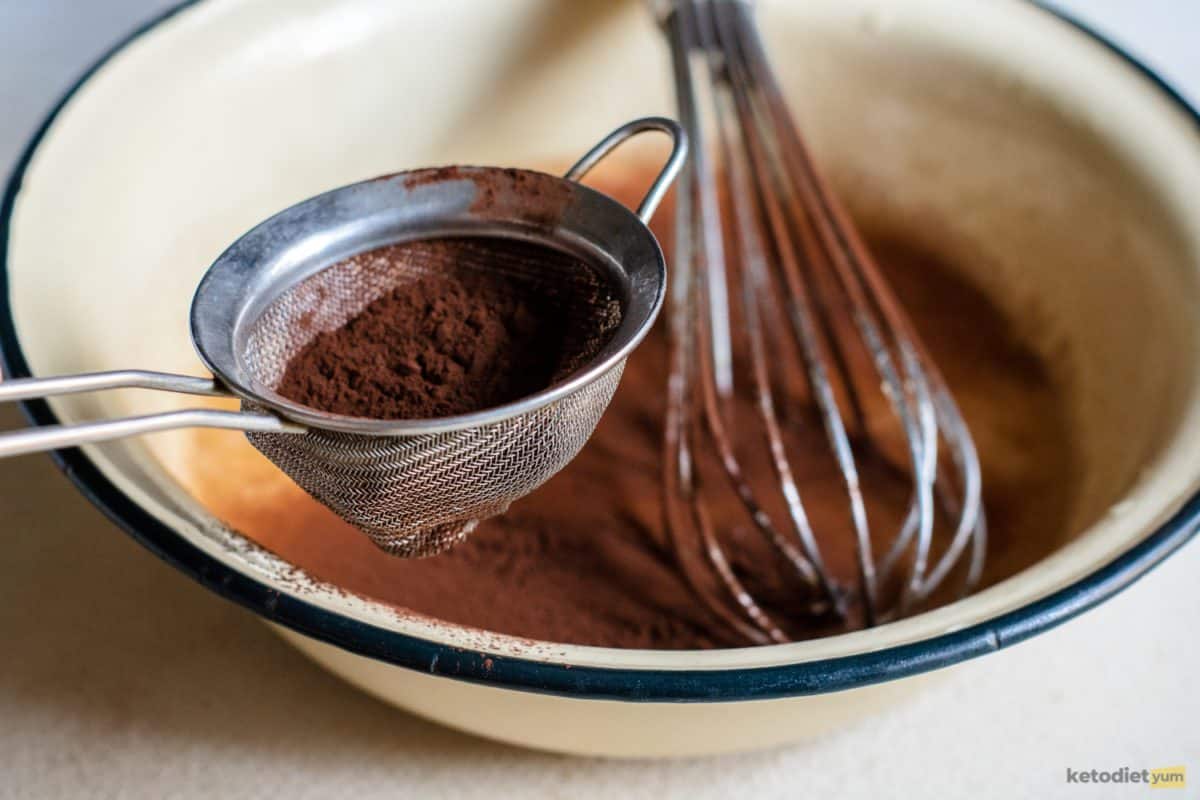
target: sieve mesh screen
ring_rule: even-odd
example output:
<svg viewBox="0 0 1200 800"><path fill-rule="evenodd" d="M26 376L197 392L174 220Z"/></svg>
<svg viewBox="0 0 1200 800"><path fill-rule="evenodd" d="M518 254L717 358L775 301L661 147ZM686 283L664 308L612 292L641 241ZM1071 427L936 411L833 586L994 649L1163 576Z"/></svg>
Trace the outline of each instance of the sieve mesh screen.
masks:
<svg viewBox="0 0 1200 800"><path fill-rule="evenodd" d="M250 442L310 494L370 536L383 549L401 556L425 556L440 552L466 536L478 520L498 514L560 470L586 442L615 391L623 366L622 361L592 382L547 405L465 429L407 436L374 436L311 428L305 434L247 433ZM275 390L291 361L316 335L342 327L375 300L406 282L436 270L485 271L505 276L561 306L569 323L552 384L564 380L591 362L611 339L621 320L621 301L603 271L571 255L527 242L490 236L463 240L450 264L437 240L406 243L404 259L388 258L379 249L354 256L306 278L277 297L252 324L247 337L247 367L257 384Z"/></svg>

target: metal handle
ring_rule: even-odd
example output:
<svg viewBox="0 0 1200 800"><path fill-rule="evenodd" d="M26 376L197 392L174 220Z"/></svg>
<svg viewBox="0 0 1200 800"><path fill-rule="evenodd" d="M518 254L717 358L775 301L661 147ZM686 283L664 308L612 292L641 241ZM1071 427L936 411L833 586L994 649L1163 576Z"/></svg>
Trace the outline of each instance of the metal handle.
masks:
<svg viewBox="0 0 1200 800"><path fill-rule="evenodd" d="M567 179L577 182L616 147L639 133L655 130L667 133L672 138L673 146L670 155L636 211L643 223L648 224L664 195L680 171L687 157L688 145L687 136L682 127L674 120L664 117L645 117L630 121L611 132L580 158L563 176Z"/></svg>
<svg viewBox="0 0 1200 800"><path fill-rule="evenodd" d="M29 378L0 381L0 402L18 401L62 395L121 388L140 388L206 396L229 397L229 393L218 386L213 379L137 370L122 370L42 378Z"/></svg>
<svg viewBox="0 0 1200 800"><path fill-rule="evenodd" d="M305 428L271 415L211 409L184 410L79 424L50 426L0 435L0 458L111 440L148 433L190 427L223 428L247 431L303 433ZM120 388L139 388L224 398L231 396L212 379L145 371L125 370L36 379L32 378L0 381L0 403Z"/></svg>

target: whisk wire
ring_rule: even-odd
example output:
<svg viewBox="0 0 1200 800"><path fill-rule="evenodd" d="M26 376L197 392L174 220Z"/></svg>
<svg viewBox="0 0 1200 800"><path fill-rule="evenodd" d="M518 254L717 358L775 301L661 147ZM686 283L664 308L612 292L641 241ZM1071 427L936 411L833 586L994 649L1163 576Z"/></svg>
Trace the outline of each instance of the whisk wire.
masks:
<svg viewBox="0 0 1200 800"><path fill-rule="evenodd" d="M665 22L670 34L683 123L702 154L706 129L715 129L720 170L706 157L693 160L680 182L675 277L688 283L673 307L673 353L666 444L668 469L690 465L687 487L677 479L665 484L665 509L686 502L717 577L757 632L777 640L774 623L756 600L748 595L711 529L704 490L694 469L699 446L711 445L747 515L818 596L809 607L851 621L843 602L847 594L826 567L787 445L779 404L796 398L778 394L779 368L768 351L769 325L785 320L842 482L857 562L856 593L864 624L872 625L907 614L937 591L970 548L962 592L979 583L986 553L986 524L981 505L981 475L976 449L956 404L853 224L819 171L794 122L770 66L748 3L737 0L676 0ZM740 349L746 358L757 420L792 536L785 538L759 501L736 455L731 402L717 369L726 348L735 364ZM868 450L911 481L907 508L881 559L877 557L858 460ZM740 300L742 346L734 348L725 288L735 283ZM953 532L931 568L930 562L938 520L952 522ZM901 435L904 455L889 457L888 429ZM707 75L708 109L696 102L699 75ZM725 232L717 215L724 196L733 222ZM736 269L725 263L725 235L729 235ZM668 528L683 515L667 510ZM862 401L870 392L880 399L868 406ZM883 421L868 410L888 409ZM687 538L675 532L675 543L682 548ZM787 425L801 424L787 413Z"/></svg>
<svg viewBox="0 0 1200 800"><path fill-rule="evenodd" d="M715 535L693 456L695 443L708 442L729 486L743 507L753 528L763 535L785 559L804 586L831 586L827 575L778 529L757 499L736 452L729 426L733 375L724 386L721 375L721 353L732 352L727 306L719 314L724 323L711 326L713 303L725 303L727 274L719 216L714 224L706 221L702 198L718 199L708 159L691 160L678 192L677 231L703 231L718 235L681 236L676 243L676 259L680 266L673 292L673 347L666 434L666 469L664 519L677 547L687 547L686 540L698 540L726 592L756 628L755 638L779 641L787 639L737 577ZM696 72L705 68L704 61L687 55L702 52L702 28L691 7L682 7L666 21L673 41L681 117L697 125ZM729 614L711 594L698 588L698 594L724 619ZM683 558L684 573L695 587L704 581L694 574L693 559ZM814 607L825 611L830 602L819 602Z"/></svg>

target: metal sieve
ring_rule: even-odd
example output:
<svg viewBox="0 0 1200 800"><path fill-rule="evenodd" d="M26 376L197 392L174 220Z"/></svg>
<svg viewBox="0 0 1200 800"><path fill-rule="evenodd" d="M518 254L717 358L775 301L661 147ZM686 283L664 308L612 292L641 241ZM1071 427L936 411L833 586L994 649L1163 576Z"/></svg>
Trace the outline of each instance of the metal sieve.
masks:
<svg viewBox="0 0 1200 800"><path fill-rule="evenodd" d="M486 167L449 167L402 172L336 189L288 208L244 234L213 263L200 282L190 309L192 341L213 379L134 370L0 381L0 402L119 388L141 388L241 399L241 410L194 409L14 432L0 436L0 458L179 428L235 428L300 486L391 554L429 556L464 538L480 520L499 513L563 468L585 444L615 391L627 356L647 333L663 302L666 262L647 223L686 158L686 136L673 120L652 116L626 123L600 141L560 178L535 171ZM274 390L290 358L320 332L336 329L376 299L415 274L412 267L349 257L389 244L445 237L522 240L570 255L582 269L566 270L496 259L496 266L519 279L553 285L575 304L572 314L596 324L575 364L546 389L505 405L459 416L408 420L365 419L321 412L282 397ZM674 142L669 158L635 213L577 181L623 141L651 129L668 133ZM582 308L588 297L607 297L608 308ZM477 258L481 269L492 268L486 258Z"/></svg>

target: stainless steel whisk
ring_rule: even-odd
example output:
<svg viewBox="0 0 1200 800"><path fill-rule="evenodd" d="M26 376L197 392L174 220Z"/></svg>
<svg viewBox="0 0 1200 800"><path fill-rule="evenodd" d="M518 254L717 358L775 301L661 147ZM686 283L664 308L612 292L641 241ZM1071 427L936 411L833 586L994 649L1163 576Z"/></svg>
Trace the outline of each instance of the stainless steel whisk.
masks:
<svg viewBox="0 0 1200 800"><path fill-rule="evenodd" d="M969 592L980 580L986 551L986 523L981 503L981 475L975 445L952 396L848 216L817 169L772 73L747 0L674 0L653 6L671 44L679 113L692 144L692 158L678 181L671 314L672 347L665 437L664 522L685 574L707 606L749 643L783 642L790 637L739 577L714 530L712 492L697 465L704 457L720 465L721 482L738 497L748 525L768 539L804 588L807 613L870 626L907 614L932 595L963 562L962 593ZM791 397L783 390L789 373L801 373L841 478L849 530L814 531L786 439ZM879 421L881 409L904 452L892 454L911 485L906 514L884 549L869 512L859 466L865 451L887 452ZM858 576L849 585L834 578L821 552L831 537L854 537ZM771 466L770 499L749 479L738 445L766 446ZM753 421L734 415L735 382L746 382L754 401ZM935 549L935 532L945 525L950 537ZM781 357L800 361L799 367L779 364ZM768 513L769 500L787 513Z"/></svg>

